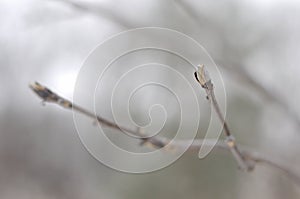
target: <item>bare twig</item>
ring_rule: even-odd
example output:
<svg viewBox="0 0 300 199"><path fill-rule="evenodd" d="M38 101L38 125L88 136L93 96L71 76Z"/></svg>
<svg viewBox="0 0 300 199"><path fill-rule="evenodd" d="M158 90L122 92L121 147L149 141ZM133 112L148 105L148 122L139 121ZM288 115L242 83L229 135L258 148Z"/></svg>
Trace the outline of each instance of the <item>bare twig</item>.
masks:
<svg viewBox="0 0 300 199"><path fill-rule="evenodd" d="M162 148L166 146L170 141L169 139L161 137L157 137L143 138L144 134L137 130L132 130L128 128L122 127L106 119L96 115L85 109L60 96L52 91L46 87L36 82L36 83L30 85L30 88L45 102L53 103L67 109L77 111L90 118L94 120L95 119L100 123L117 130L124 130L133 134L137 136L135 138L140 140L142 144L147 143L147 146L152 146L158 148ZM240 147L240 153L244 160L252 162L254 164L264 164L272 168L277 169L284 173L290 179L300 186L300 176L286 165L274 160L269 156L265 156L261 154L245 148ZM172 148L179 151L184 149L188 146L187 152L193 153L197 153L202 145L213 146L215 150L226 151L232 151L231 147L228 144L228 142L211 140L211 142L200 139L195 139L191 145L191 140L172 141Z"/></svg>
<svg viewBox="0 0 300 199"><path fill-rule="evenodd" d="M207 98L210 102L223 126L223 129L226 136L226 142L231 152L235 158L241 170L249 171L254 169L254 165L252 161L247 161L238 148L234 137L230 131L217 101L214 92L214 86L208 72L205 68L204 65L200 65L198 69L199 70L195 72L195 76L196 80L200 83L201 87L205 89L207 96Z"/></svg>
<svg viewBox="0 0 300 199"><path fill-rule="evenodd" d="M43 99L43 102L50 102L55 103L65 108L69 109L73 109L73 110L81 113L93 119L94 119L100 123L112 128L119 130L123 130L130 133L135 136L140 137L141 141L142 141L141 144L147 143L151 143L154 146L158 148L164 147L167 143L166 144L164 140L159 140L153 137L149 138L144 138L144 135L138 130L140 129L134 130L125 127L121 127L118 125L101 117L96 115L89 111L79 106L74 104L68 100L60 96L53 92L49 89L43 86L37 82L33 83L35 84L30 85L30 87L37 95Z"/></svg>

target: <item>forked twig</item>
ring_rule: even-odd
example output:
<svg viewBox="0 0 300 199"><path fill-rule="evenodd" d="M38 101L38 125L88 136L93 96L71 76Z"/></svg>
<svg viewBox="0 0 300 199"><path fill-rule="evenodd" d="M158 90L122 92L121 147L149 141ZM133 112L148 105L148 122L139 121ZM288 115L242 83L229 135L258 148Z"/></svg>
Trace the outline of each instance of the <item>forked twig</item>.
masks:
<svg viewBox="0 0 300 199"><path fill-rule="evenodd" d="M96 115L89 111L83 108L60 96L41 84L36 82L29 87L45 102L53 103L67 109L76 111L94 120L96 119L99 123L120 131L124 130L135 135L135 138L140 140L142 144L147 144L147 146L151 146L157 148L162 148L166 146L170 143L169 139L161 137L154 137L144 138L145 135L138 130L134 130L120 126L115 123ZM277 169L284 173L287 177L291 179L300 186L300 176L287 166L285 164L279 163L268 156L263 155L245 148L241 148L238 152L242 159L244 161L248 163L250 162L254 165L259 164L264 164L272 168ZM171 148L179 151L184 149L188 146L187 152L194 153L199 151L200 147L204 144L208 146L214 146L214 149L225 151L233 151L228 142L220 141L216 142L213 140L210 142L199 139L195 139L191 145L191 140L172 141Z"/></svg>

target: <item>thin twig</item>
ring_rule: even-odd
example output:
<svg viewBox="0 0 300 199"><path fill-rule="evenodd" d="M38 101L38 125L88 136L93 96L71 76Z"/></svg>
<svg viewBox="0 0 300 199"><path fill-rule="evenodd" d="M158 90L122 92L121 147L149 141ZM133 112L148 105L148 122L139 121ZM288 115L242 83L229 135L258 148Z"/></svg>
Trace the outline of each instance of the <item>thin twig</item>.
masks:
<svg viewBox="0 0 300 199"><path fill-rule="evenodd" d="M106 125L121 132L120 130L124 130L138 136L134 137L140 140L142 144L148 143L147 146L152 146L158 148L162 148L166 146L170 141L169 139L161 137L140 138L139 136L143 136L145 135L138 130L133 130L117 125L117 124L99 116L95 115L89 111L83 108L60 96L41 84L36 82L29 87L45 102L53 103L67 109L77 111L90 118L94 120L96 119L99 123ZM300 187L300 175L284 164L278 162L274 160L269 156L265 156L261 154L245 148L240 147L240 152L245 160L250 161L254 164L264 164L272 168L277 169L286 175L290 179L294 181ZM202 145L213 146L215 150L226 151L232 151L227 142L211 140L211 142L200 139L195 139L191 145L191 140L171 141L171 148L179 151L184 149L188 146L187 152L194 153L198 153Z"/></svg>
<svg viewBox="0 0 300 199"><path fill-rule="evenodd" d="M254 169L254 165L252 161L247 161L241 153L236 144L235 138L234 137L232 133L231 133L220 108L214 93L214 86L208 72L205 68L204 65L200 65L197 72L195 72L195 76L196 80L200 83L201 87L205 89L207 96L207 98L210 102L223 126L223 129L226 136L226 142L229 148L236 160L241 170L249 171Z"/></svg>
<svg viewBox="0 0 300 199"><path fill-rule="evenodd" d="M156 147L156 148L160 148L164 147L167 143L162 139L161 140L154 137L147 138L143 137L145 136L139 129L135 130L129 129L131 128L122 127L113 122L112 122L97 115L96 115L89 111L83 108L60 96L49 89L47 87L43 86L37 82L33 83L35 84L30 85L30 87L38 96L42 98L43 102L49 102L57 104L63 107L68 109L72 109L95 120L104 125L121 131L125 131L134 135L140 139L141 139L141 144L149 143Z"/></svg>

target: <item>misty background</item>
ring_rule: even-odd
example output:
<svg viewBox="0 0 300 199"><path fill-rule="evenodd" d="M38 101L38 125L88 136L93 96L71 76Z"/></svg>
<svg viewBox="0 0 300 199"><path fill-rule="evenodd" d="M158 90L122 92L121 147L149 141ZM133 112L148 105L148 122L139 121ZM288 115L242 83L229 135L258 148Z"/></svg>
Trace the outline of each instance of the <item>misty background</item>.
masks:
<svg viewBox="0 0 300 199"><path fill-rule="evenodd" d="M300 3L296 1L241 1L227 0L215 2L211 1L156 0L140 1L102 0L96 1L50 0L46 1L32 0L16 1L0 0L0 195L2 199L19 198L184 198L299 198L300 188L293 181L277 170L258 165L252 173L239 172L235 161L228 152L214 151L204 159L200 160L197 154L186 154L167 168L148 174L127 174L113 170L100 163L90 155L81 142L75 128L72 112L50 104L42 106L39 99L30 91L28 84L34 81L40 82L66 98L72 99L77 75L85 59L96 46L113 35L129 29L148 26L162 27L177 30L195 39L207 50L218 66L225 84L227 100L227 120L230 128L240 144L256 150L288 165L294 171L300 175L300 115L299 96L300 18ZM201 120L198 137L202 139L210 114L203 90L199 88L198 96L201 109ZM109 119L113 119L107 99L108 91L100 93L99 103L103 105L99 113ZM133 107L134 117L142 124L147 123L149 118L145 117L145 107L139 100ZM172 66L176 64L169 55L163 53L145 52L148 56L157 57L157 62L164 61ZM170 136L178 125L177 110L164 132ZM170 97L161 90L152 89L153 99L162 99L167 105ZM173 80L167 74L161 74L160 78L169 81ZM116 133L111 137L121 143ZM188 74L194 70L190 67L186 66ZM174 83L174 87L180 87L181 83ZM196 84L191 74L191 82ZM107 129L108 134L115 130Z"/></svg>

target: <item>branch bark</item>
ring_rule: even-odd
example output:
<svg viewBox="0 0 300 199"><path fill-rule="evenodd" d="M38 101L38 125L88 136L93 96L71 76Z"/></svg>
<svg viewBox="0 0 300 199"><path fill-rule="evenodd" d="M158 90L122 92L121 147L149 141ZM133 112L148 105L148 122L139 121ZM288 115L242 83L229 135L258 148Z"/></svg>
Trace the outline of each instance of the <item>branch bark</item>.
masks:
<svg viewBox="0 0 300 199"><path fill-rule="evenodd" d="M62 97L39 83L35 82L35 83L30 85L30 87L43 101L43 103L47 103L46 102L55 104L67 109L71 110L76 111L94 120L96 120L100 123L116 130L122 133L122 129L138 136L134 138L139 140L142 145L149 143L145 146L151 146L157 148L164 148L170 141L169 139L162 137L156 137L144 138L144 134L138 130L134 130L120 126L115 123L108 120L100 116L96 115L89 111L81 107ZM251 162L255 165L260 164L269 166L271 168L276 169L280 171L285 174L288 178L292 180L300 187L300 175L284 164L274 160L269 156L264 155L249 149L243 147L239 147L239 152L242 157L244 161ZM186 152L193 153L198 153L200 147L204 144L211 146L215 143L213 140L210 142L205 142L201 139L195 139L190 146L191 141L189 140L173 141L171 147L175 150L181 150L188 145L190 145ZM219 141L214 145L214 150L227 151L232 151L232 149L228 143L229 142ZM168 151L166 148L166 152Z"/></svg>
<svg viewBox="0 0 300 199"><path fill-rule="evenodd" d="M208 72L205 68L204 65L200 65L198 69L199 70L195 72L195 77L203 89L205 89L207 96L207 98L210 102L213 108L217 114L219 119L223 126L223 130L226 136L226 142L231 152L236 160L238 164L240 169L247 171L250 171L254 169L254 166L253 161L249 161L243 156L238 147L236 143L235 138L232 133L231 133L220 108L214 93L214 86Z"/></svg>

